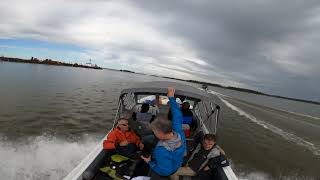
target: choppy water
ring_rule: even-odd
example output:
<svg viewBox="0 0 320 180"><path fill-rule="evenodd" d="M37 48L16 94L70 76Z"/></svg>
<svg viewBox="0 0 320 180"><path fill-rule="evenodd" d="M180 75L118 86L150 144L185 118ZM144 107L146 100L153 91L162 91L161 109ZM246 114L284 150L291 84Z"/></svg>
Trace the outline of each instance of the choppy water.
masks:
<svg viewBox="0 0 320 180"><path fill-rule="evenodd" d="M149 76L104 70L100 71L96 70L39 65L8 63L0 63L0 177L4 179L60 179L64 176L95 146L110 128L115 114L118 96L121 90L137 82L160 80L164 79ZM223 89L210 88L212 93L219 92L233 97L219 95L221 99L219 103L222 107L222 112L221 116L222 122L218 131L220 143L231 159L235 170L240 179L259 179L263 180L272 179L320 179L320 157L319 153L320 145L320 120L316 118L290 113L269 108L279 104L278 99L272 100L261 97L255 98L256 103L242 95L237 96L237 92L224 91ZM286 110L301 113L316 117L318 112L319 106L309 106L305 112L297 106L306 107L299 103L289 101L281 109Z"/></svg>

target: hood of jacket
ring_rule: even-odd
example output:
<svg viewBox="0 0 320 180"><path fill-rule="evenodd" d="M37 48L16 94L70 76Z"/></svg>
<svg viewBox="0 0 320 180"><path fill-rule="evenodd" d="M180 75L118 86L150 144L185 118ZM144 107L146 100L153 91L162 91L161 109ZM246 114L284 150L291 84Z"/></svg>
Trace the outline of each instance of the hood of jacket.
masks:
<svg viewBox="0 0 320 180"><path fill-rule="evenodd" d="M172 138L168 140L162 140L158 142L158 146L162 146L168 150L169 151L173 151L183 145L181 144L183 143L181 138L180 134L174 132L174 134L173 138Z"/></svg>

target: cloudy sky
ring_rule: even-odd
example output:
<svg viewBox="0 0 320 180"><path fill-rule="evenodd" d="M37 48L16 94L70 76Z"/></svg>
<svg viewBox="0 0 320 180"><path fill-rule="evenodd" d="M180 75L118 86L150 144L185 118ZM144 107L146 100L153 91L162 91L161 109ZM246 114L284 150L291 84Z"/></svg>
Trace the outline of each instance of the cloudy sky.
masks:
<svg viewBox="0 0 320 180"><path fill-rule="evenodd" d="M32 56L42 58L49 58L71 62L86 63L90 58L100 66L119 69L127 69L139 72L177 77L177 78L203 80L230 86L243 87L279 95L320 101L320 0L243 0L225 1L203 0L156 1L144 0L135 1L81 0L65 1L59 0L30 0L26 1L6 0L0 0L0 55L29 58Z"/></svg>

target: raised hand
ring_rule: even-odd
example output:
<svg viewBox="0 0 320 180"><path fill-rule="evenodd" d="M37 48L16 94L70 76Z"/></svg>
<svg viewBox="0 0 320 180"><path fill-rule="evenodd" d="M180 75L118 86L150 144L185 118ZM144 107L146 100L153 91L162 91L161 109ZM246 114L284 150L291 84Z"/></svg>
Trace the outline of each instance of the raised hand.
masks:
<svg viewBox="0 0 320 180"><path fill-rule="evenodd" d="M174 97L175 91L176 90L172 87L168 87L168 89L167 96L170 97Z"/></svg>

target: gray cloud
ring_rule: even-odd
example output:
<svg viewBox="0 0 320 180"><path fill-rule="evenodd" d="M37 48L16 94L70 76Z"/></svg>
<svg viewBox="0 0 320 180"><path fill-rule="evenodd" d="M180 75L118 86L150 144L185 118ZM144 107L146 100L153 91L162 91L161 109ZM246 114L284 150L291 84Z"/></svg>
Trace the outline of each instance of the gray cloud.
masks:
<svg viewBox="0 0 320 180"><path fill-rule="evenodd" d="M230 1L151 1L147 0L135 1L59 1L43 1L33 0L26 3L11 0L0 2L0 38L29 38L47 41L73 44L82 47L87 50L80 56L85 58L92 57L99 60L100 64L113 67L116 62L121 67L153 74L169 74L176 77L204 80L236 86L251 88L269 93L315 100L320 101L319 80L320 76L318 70L320 66L318 46L320 42L320 2L311 0L307 1L291 0L278 1L274 0Z"/></svg>
<svg viewBox="0 0 320 180"><path fill-rule="evenodd" d="M291 1L286 1L204 1L197 2L187 1L182 4L181 1L172 4L162 1L157 3L145 1L137 5L142 9L148 10L152 14L157 13L161 16L168 16L174 19L163 28L172 34L186 39L199 54L200 57L213 66L217 67L218 71L233 80L244 84L248 87L275 94L287 95L289 96L319 100L318 85L320 62L318 60L320 55L315 44L319 44L319 21L315 21L319 16L319 11L320 3L316 1ZM204 68L208 73L210 68ZM206 78L210 79L210 72Z"/></svg>

